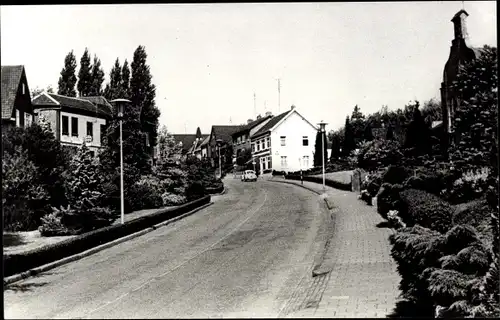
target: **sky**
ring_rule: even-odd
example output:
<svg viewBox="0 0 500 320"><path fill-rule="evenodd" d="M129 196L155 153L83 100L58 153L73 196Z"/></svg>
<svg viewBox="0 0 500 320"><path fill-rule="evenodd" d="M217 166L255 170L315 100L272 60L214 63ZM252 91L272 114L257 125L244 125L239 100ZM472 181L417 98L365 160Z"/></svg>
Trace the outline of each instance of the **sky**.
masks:
<svg viewBox="0 0 500 320"><path fill-rule="evenodd" d="M424 101L438 97L444 64L448 59L453 32L452 16L463 7L469 14L467 25L471 46L497 45L496 1L456 1L406 2L267 3L62 5L0 6L1 65L24 65L30 89L52 87L57 90L57 84L66 54L73 49L78 63L86 47L100 58L108 82L111 68L117 58L131 62L134 50L140 45L145 45L153 83L156 87L156 104L161 112L160 123L173 133L195 133L197 126L208 135L212 125L241 124L269 111L276 115L295 105L297 111L314 124L324 120L328 130L340 128L356 103L364 114L376 112L384 105L394 110L414 100Z"/></svg>

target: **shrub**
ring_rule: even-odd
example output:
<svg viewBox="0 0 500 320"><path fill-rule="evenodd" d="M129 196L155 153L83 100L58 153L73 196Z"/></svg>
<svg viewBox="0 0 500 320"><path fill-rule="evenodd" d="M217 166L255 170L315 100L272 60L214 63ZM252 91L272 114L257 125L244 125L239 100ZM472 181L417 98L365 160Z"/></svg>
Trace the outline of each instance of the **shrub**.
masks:
<svg viewBox="0 0 500 320"><path fill-rule="evenodd" d="M359 167L369 171L384 167L391 165L395 165L399 164L403 155L400 150L400 146L398 142L393 140L377 139L369 142L362 146L358 155L358 165Z"/></svg>
<svg viewBox="0 0 500 320"><path fill-rule="evenodd" d="M163 201L161 195L156 189L152 188L145 184L135 184L126 192L125 197L125 201L126 211L130 212L145 209L159 208L163 205Z"/></svg>
<svg viewBox="0 0 500 320"><path fill-rule="evenodd" d="M69 205L66 208L62 207L59 209L53 207L53 212L41 218L42 222L41 226L38 229L41 235L46 237L55 236L64 236L73 234L72 230L68 229L61 221L70 211L69 215L74 215L73 209L72 210Z"/></svg>
<svg viewBox="0 0 500 320"><path fill-rule="evenodd" d="M387 213L391 210L395 210L400 211L401 204L401 200L399 194L403 190L403 186L399 184L394 185L387 183L383 183L377 195L377 212L385 219L387 219Z"/></svg>
<svg viewBox="0 0 500 320"><path fill-rule="evenodd" d="M370 196L371 197L375 197L380 189L382 182L382 174L379 172L374 172L376 173L371 173L367 175L366 175L365 179L362 183L361 188L367 190L367 191Z"/></svg>
<svg viewBox="0 0 500 320"><path fill-rule="evenodd" d="M194 182L190 184L186 190L186 196L189 202L190 201L197 199L206 195L206 189L203 184L203 183L198 181L194 181Z"/></svg>
<svg viewBox="0 0 500 320"><path fill-rule="evenodd" d="M176 194L173 194L166 192L162 194L163 207L164 206L177 206L185 203L187 200L185 196Z"/></svg>
<svg viewBox="0 0 500 320"><path fill-rule="evenodd" d="M382 177L382 182L386 183L395 184L403 184L408 177L410 176L410 172L405 168L400 166L390 165L385 172Z"/></svg>
<svg viewBox="0 0 500 320"><path fill-rule="evenodd" d="M267 174L272 173L273 170L271 169L266 169L262 171L264 172L262 173Z"/></svg>
<svg viewBox="0 0 500 320"><path fill-rule="evenodd" d="M11 231L21 231L34 230L39 226L40 218L50 210L48 194L42 185L39 184L37 169L33 163L28 158L27 152L22 150L21 147L16 147L13 154L8 153L4 153L2 164L2 205L4 229Z"/></svg>
<svg viewBox="0 0 500 320"><path fill-rule="evenodd" d="M453 207L443 200L436 196L422 190L414 189L408 189L410 190L405 190L400 193L401 204L399 214L405 223L410 226L417 224L427 228L441 232L445 232L452 227Z"/></svg>

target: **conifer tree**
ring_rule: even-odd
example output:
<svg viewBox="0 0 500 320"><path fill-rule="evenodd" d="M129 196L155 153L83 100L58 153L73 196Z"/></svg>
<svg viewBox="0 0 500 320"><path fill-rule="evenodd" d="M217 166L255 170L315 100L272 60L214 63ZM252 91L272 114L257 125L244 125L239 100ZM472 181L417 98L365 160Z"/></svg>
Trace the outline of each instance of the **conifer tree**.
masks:
<svg viewBox="0 0 500 320"><path fill-rule="evenodd" d="M91 70L91 66L90 55L86 47L85 50L80 60L80 68L78 74L78 80L77 87L80 98L81 97L89 96L90 91L92 83Z"/></svg>
<svg viewBox="0 0 500 320"><path fill-rule="evenodd" d="M316 137L315 144L314 161L314 165L315 167L324 165L323 164L323 156L324 156L325 167L326 166L328 159L327 145L328 141L327 139L326 132L320 132L320 130L318 130ZM323 140L324 142L324 148L323 145ZM323 150L323 155L322 153L322 148Z"/></svg>
<svg viewBox="0 0 500 320"><path fill-rule="evenodd" d="M75 86L77 81L77 78L75 74L77 65L76 59L72 51L66 55L64 64L64 68L61 70L60 75L61 75L58 82L58 94L72 97L76 96Z"/></svg>
<svg viewBox="0 0 500 320"><path fill-rule="evenodd" d="M119 98L121 98L121 85L122 81L121 72L121 68L120 63L118 57L115 61L115 63L110 72L110 81L106 86L104 93L105 98L109 101Z"/></svg>
<svg viewBox="0 0 500 320"><path fill-rule="evenodd" d="M129 65L127 60L125 60L121 72L121 90L120 92L123 98L128 99L130 98L130 70Z"/></svg>
<svg viewBox="0 0 500 320"><path fill-rule="evenodd" d="M343 151L343 155L346 157L350 155L351 151L355 149L355 143L353 131L351 124L349 120L349 117L346 117L346 120L344 128L344 142L342 150Z"/></svg>
<svg viewBox="0 0 500 320"><path fill-rule="evenodd" d="M89 94L91 96L99 96L103 94L102 85L103 84L105 75L103 70L102 70L100 58L99 60L95 54L94 58L91 71L91 82Z"/></svg>

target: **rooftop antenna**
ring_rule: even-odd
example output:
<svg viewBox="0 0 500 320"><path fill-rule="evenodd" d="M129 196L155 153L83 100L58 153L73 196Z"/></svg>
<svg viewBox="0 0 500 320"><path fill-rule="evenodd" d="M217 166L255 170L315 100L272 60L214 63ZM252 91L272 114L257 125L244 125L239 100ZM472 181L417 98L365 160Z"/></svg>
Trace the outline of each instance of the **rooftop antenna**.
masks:
<svg viewBox="0 0 500 320"><path fill-rule="evenodd" d="M464 11L464 1L462 1L462 8Z"/></svg>
<svg viewBox="0 0 500 320"><path fill-rule="evenodd" d="M277 79L278 83L278 114L280 111L280 78Z"/></svg>
<svg viewBox="0 0 500 320"><path fill-rule="evenodd" d="M254 101L254 116L255 118L257 114L256 109L256 96L255 91L253 95Z"/></svg>
<svg viewBox="0 0 500 320"><path fill-rule="evenodd" d="M230 116L229 122L232 124L232 118Z"/></svg>

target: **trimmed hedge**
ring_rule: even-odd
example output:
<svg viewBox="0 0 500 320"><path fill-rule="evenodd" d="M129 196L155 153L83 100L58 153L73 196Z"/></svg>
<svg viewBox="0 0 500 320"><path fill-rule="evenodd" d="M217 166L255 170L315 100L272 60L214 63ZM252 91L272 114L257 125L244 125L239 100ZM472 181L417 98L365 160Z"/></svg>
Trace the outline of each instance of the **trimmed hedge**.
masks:
<svg viewBox="0 0 500 320"><path fill-rule="evenodd" d="M408 226L412 226L417 224L423 227L443 233L449 230L452 226L452 224L454 209L450 204L436 196L423 190L413 189L403 190L400 194L401 203L399 215Z"/></svg>
<svg viewBox="0 0 500 320"><path fill-rule="evenodd" d="M333 180L325 179L325 185L334 188L346 191L352 191L352 188L351 183L344 183L337 181ZM305 181L322 184L323 182L322 177L303 176L303 180ZM292 175L287 175L286 174L285 179L290 180L301 180L300 175L294 175L296 174Z"/></svg>
<svg viewBox="0 0 500 320"><path fill-rule="evenodd" d="M184 214L210 202L211 196L204 196L204 197L174 208L168 208L151 215L142 217L129 221L124 224L113 225L86 233L75 237L52 245L48 245L31 251L13 254L4 254L4 277L10 276L45 264L53 262L72 255L77 254L100 245L145 229L167 220Z"/></svg>

